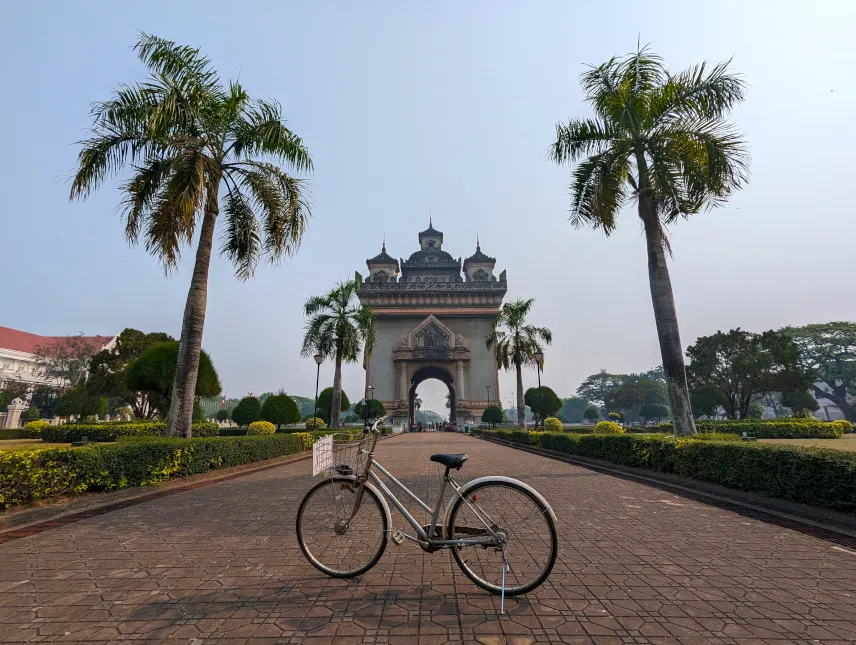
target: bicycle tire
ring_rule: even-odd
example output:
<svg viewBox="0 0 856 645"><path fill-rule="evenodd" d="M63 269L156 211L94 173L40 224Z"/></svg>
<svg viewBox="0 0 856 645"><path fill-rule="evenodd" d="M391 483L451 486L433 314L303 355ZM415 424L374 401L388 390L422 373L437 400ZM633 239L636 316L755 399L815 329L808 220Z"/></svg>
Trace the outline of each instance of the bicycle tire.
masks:
<svg viewBox="0 0 856 645"><path fill-rule="evenodd" d="M524 594L540 586L550 574L555 564L558 552L558 541L557 532L551 509L542 499L526 487L514 482L491 480L486 480L462 491L467 499L471 499L486 488L507 488L531 500L537 510L536 515L544 520L547 528L550 542L549 551L542 569L535 578L519 585L506 586L504 593L509 597ZM479 546L452 546L451 551L456 562L466 577L480 587L499 596L503 591L499 579L494 583L477 574L470 565L462 559L462 551L466 549L483 549ZM460 509L464 507L464 498L459 496L450 511L447 524L447 537L454 540L456 522Z"/></svg>
<svg viewBox="0 0 856 645"><path fill-rule="evenodd" d="M369 503L375 507L380 519L378 526L379 540L375 552L367 562L353 569L344 570L335 568L322 562L323 554L314 552L307 543L304 533L304 513L315 495L320 492L326 500L334 499L335 491L330 491L329 495L323 493L324 487L340 486L344 484L353 484L353 479L347 478L331 478L320 482L307 492L298 509L296 521L296 530L298 543L304 555L311 564L317 569L328 576L336 578L348 578L360 575L371 569L381 558L387 545L389 530L388 512L377 493L370 487L364 485L363 496L358 514L362 512L364 506ZM347 504L343 504L343 508L347 508Z"/></svg>

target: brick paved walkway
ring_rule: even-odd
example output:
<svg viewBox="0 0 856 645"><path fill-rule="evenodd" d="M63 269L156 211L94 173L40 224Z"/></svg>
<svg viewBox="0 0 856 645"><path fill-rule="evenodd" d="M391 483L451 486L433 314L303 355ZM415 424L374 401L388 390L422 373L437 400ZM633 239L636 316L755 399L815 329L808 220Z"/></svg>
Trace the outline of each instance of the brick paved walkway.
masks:
<svg viewBox="0 0 856 645"><path fill-rule="evenodd" d="M182 642L191 645L261 643L405 643L599 643L719 644L850 643L856 641L856 553L825 541L624 480L459 435L429 433L399 437L380 443L379 459L422 495L433 489L441 472L427 457L434 451L467 451L471 456L461 475L503 474L524 479L548 498L559 517L560 555L551 577L536 593L507 602L508 617L498 618L499 599L476 588L459 572L448 553L425 554L414 544L390 545L377 567L357 581L328 580L305 561L296 544L293 521L299 500L312 484L309 462L297 463L130 507L0 546L0 642ZM406 524L394 513L394 524L404 530Z"/></svg>

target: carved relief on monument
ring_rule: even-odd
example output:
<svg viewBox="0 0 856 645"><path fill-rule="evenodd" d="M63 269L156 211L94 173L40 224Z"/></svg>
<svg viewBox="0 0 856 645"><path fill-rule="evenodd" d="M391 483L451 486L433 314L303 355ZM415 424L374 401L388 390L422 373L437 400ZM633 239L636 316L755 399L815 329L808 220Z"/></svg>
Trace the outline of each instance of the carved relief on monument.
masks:
<svg viewBox="0 0 856 645"><path fill-rule="evenodd" d="M477 269L472 275L474 282L488 282L490 277L488 273L482 269Z"/></svg>

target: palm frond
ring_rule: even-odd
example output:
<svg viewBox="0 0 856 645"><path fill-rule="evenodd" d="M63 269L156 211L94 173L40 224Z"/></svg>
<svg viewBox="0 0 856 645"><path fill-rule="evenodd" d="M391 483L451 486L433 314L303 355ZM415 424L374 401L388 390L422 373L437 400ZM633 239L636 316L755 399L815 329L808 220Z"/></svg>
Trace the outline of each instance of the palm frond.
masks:
<svg viewBox="0 0 856 645"><path fill-rule="evenodd" d="M590 154L599 154L609 147L617 137L617 133L604 122L598 119L577 119L571 121L566 125L560 123L556 125L556 140L550 149L550 156L553 161L559 164L575 162L582 156Z"/></svg>
<svg viewBox="0 0 856 645"><path fill-rule="evenodd" d="M178 45L174 42L156 36L141 32L134 48L140 59L154 75L173 78L180 82L192 82L214 87L218 84L218 76L211 66L209 59L201 54L198 48Z"/></svg>
<svg viewBox="0 0 856 645"><path fill-rule="evenodd" d="M602 229L607 236L614 230L616 223L616 216L627 200L627 186L626 181L631 167L627 157L629 152L624 145L592 156L577 165L573 173L571 189L571 224L576 227L587 225L595 229Z"/></svg>
<svg viewBox="0 0 856 645"><path fill-rule="evenodd" d="M261 244L256 217L248 200L236 186L228 190L225 198L223 211L226 223L223 244L221 248L221 254L228 258L235 267L235 276L242 281L251 278L259 260Z"/></svg>
<svg viewBox="0 0 856 645"><path fill-rule="evenodd" d="M235 157L239 159L254 155L267 155L286 162L297 171L311 171L313 166L312 160L301 138L294 134L284 123L280 103L273 101L254 101L244 112L235 124L235 137L232 147Z"/></svg>
<svg viewBox="0 0 856 645"><path fill-rule="evenodd" d="M669 78L664 84L652 92L651 105L652 124L655 126L661 122L678 118L707 119L717 119L726 116L734 106L745 99L746 83L740 76L728 72L729 60L710 67L705 63L699 64Z"/></svg>
<svg viewBox="0 0 856 645"><path fill-rule="evenodd" d="M171 172L171 159L153 156L145 161L144 165L135 167L133 177L120 187L125 196L120 207L126 223L125 230L125 236L127 241L132 244L136 244L143 223L151 214L154 207L157 202L158 196Z"/></svg>

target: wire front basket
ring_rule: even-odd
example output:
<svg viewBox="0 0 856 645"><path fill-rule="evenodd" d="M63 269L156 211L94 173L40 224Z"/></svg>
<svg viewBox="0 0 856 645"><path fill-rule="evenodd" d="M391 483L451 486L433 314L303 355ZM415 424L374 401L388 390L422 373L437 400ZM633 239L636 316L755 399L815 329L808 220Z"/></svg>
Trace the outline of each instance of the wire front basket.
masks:
<svg viewBox="0 0 856 645"><path fill-rule="evenodd" d="M313 445L313 476L322 475L326 477L337 476L358 476L363 473L371 444L372 434L364 434L362 438L356 440L347 434L338 434L336 435L328 435L318 439Z"/></svg>

